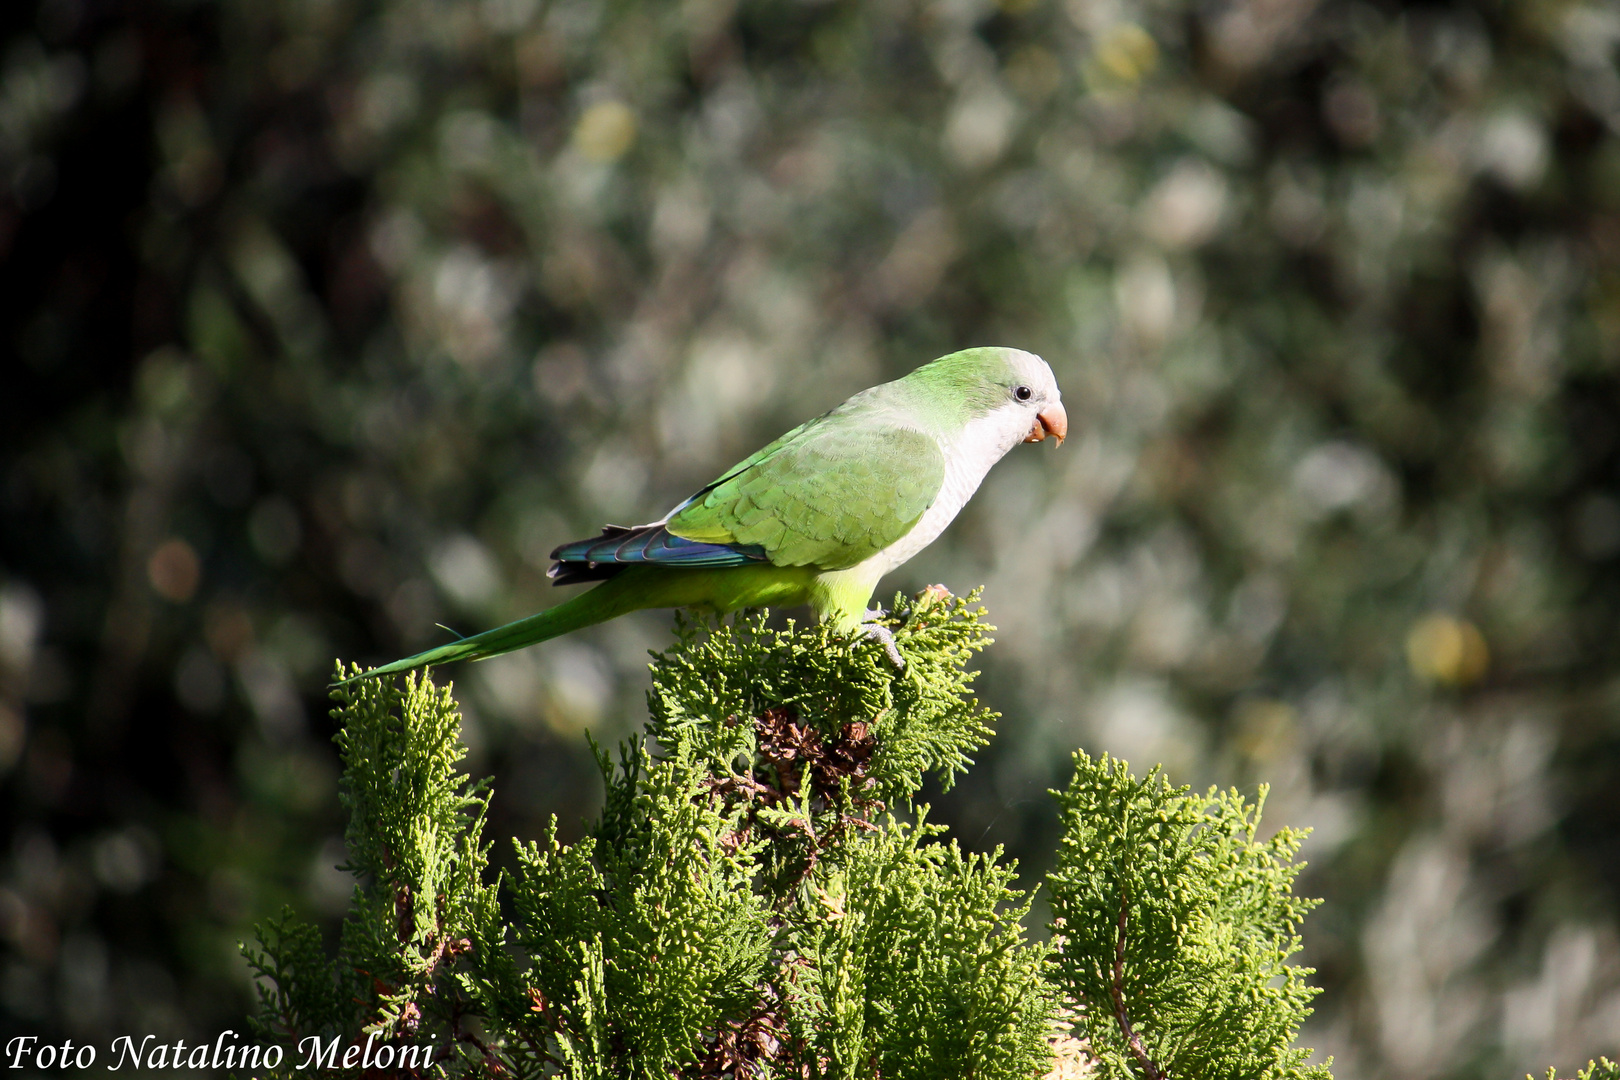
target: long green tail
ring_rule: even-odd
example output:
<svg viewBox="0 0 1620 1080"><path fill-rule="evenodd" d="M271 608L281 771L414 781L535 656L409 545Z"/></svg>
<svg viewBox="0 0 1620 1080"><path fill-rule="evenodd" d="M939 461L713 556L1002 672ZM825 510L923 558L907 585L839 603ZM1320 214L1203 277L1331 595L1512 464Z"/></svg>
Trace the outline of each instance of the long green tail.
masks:
<svg viewBox="0 0 1620 1080"><path fill-rule="evenodd" d="M697 569L674 569L652 566L636 566L625 569L593 589L541 613L382 666L340 682L369 677L382 677L459 660L476 660L500 655L641 609L665 607L697 607L723 614L746 607L787 606L812 602L811 585L818 572L812 567L777 567L764 563L750 566ZM870 583L850 603L857 614L870 593Z"/></svg>
<svg viewBox="0 0 1620 1080"><path fill-rule="evenodd" d="M631 611L649 607L669 606L670 601L656 583L626 572L609 579L597 587L538 614L392 662L340 682L348 682L361 678L390 676L422 667L429 667L460 660L486 659L554 638L581 628L603 622Z"/></svg>

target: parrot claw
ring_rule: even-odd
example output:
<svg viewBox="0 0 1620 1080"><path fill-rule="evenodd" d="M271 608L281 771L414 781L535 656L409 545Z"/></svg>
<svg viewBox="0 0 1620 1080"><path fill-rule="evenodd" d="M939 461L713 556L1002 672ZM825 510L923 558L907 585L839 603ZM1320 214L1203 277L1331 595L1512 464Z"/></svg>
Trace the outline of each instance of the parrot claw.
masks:
<svg viewBox="0 0 1620 1080"><path fill-rule="evenodd" d="M860 626L866 637L874 639L881 644L888 658L898 670L904 671L906 663L899 651L892 631L887 627L875 622L866 622ZM867 613L868 616L881 615L880 611Z"/></svg>

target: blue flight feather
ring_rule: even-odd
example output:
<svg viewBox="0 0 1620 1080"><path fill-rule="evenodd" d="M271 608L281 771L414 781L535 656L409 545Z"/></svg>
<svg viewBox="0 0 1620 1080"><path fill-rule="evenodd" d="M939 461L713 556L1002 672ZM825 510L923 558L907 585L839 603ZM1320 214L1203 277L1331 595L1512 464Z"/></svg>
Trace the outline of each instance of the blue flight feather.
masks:
<svg viewBox="0 0 1620 1080"><path fill-rule="evenodd" d="M625 566L649 563L674 567L709 568L740 566L766 560L765 550L757 545L728 545L694 541L671 534L660 525L627 530L608 529L600 536L563 545L551 554L561 564L584 564L588 566Z"/></svg>

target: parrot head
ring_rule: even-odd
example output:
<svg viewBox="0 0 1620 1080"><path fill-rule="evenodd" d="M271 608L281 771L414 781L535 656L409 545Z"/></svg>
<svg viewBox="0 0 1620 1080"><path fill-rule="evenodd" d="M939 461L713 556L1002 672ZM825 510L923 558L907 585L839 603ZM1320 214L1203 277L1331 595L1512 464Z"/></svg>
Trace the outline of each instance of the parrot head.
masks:
<svg viewBox="0 0 1620 1080"><path fill-rule="evenodd" d="M1004 449L1019 441L1038 442L1052 434L1060 446L1069 432L1067 417L1052 371L1041 357L1019 349L988 347L965 350L942 357L915 370L905 381L915 381L941 401L949 401L960 414L952 419L982 432L998 434Z"/></svg>

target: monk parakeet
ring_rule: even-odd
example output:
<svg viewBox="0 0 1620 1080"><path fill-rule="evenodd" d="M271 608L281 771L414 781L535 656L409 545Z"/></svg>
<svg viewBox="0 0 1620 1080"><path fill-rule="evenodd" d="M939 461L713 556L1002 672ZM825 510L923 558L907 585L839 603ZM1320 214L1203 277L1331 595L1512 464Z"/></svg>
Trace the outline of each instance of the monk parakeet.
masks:
<svg viewBox="0 0 1620 1080"><path fill-rule="evenodd" d="M387 664L367 674L385 675L456 660L490 658L640 609L687 606L722 614L749 607L808 605L837 628L851 632L863 629L881 640L898 667L903 664L886 629L867 620L866 606L879 580L932 542L956 516L995 463L1017 443L1066 438L1067 419L1051 369L1038 355L1011 348L975 348L940 357L897 380L867 389L766 445L652 523L631 527L607 526L599 536L558 546L549 575L556 585L598 581L602 584L542 613Z"/></svg>

